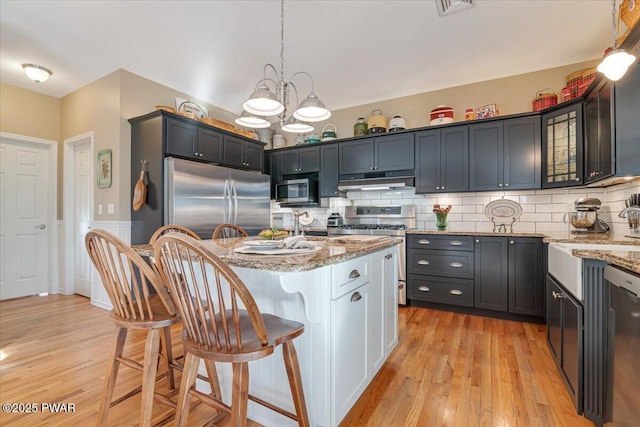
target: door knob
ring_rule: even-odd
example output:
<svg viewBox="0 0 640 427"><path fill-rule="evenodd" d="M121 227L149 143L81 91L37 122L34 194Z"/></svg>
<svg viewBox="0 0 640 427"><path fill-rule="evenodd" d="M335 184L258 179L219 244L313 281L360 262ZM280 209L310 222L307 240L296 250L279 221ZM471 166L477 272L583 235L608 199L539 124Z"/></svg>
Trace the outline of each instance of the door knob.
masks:
<svg viewBox="0 0 640 427"><path fill-rule="evenodd" d="M46 225L45 224L42 224L34 226L35 229L39 229L42 230L46 229Z"/></svg>

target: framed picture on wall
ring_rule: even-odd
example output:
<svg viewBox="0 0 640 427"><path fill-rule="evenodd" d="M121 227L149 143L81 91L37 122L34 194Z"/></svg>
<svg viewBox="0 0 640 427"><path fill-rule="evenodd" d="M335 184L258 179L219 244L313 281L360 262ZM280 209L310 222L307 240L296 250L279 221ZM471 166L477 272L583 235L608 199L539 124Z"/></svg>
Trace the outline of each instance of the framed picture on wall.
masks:
<svg viewBox="0 0 640 427"><path fill-rule="evenodd" d="M98 170L97 177L98 177L97 182L98 188L109 188L112 183L112 153L111 149L106 149L99 151L97 157L97 166Z"/></svg>

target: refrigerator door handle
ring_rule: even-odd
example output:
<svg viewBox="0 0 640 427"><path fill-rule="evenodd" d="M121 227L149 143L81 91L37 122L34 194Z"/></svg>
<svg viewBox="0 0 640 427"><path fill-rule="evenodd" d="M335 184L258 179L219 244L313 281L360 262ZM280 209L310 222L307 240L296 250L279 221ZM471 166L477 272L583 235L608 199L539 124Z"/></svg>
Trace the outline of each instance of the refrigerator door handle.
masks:
<svg viewBox="0 0 640 427"><path fill-rule="evenodd" d="M229 180L225 180L225 183L223 195L223 223L228 223L229 211L228 213L229 209L230 202L228 198L230 193L229 188Z"/></svg>
<svg viewBox="0 0 640 427"><path fill-rule="evenodd" d="M234 203L233 210L233 224L237 225L238 211L238 202L237 189L235 185L235 183L232 179L231 184L231 185L233 192L233 199Z"/></svg>

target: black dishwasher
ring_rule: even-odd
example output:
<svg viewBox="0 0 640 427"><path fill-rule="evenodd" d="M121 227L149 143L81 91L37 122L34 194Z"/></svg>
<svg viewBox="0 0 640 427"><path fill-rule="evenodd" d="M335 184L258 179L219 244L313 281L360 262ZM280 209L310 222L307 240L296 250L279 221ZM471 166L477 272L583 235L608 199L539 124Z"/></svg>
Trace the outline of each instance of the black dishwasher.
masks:
<svg viewBox="0 0 640 427"><path fill-rule="evenodd" d="M610 408L607 426L628 427L637 426L640 421L640 383L638 373L638 355L640 355L640 276L625 270L607 265L605 269L604 276L609 288L610 296L610 333L609 354L613 356L610 365L610 381L608 393L608 408Z"/></svg>

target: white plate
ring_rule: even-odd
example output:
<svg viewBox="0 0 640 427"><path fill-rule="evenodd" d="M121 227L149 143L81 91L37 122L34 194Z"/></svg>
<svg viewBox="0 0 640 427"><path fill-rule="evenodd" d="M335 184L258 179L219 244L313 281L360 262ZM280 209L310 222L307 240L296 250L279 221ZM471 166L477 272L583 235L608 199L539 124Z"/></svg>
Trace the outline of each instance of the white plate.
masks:
<svg viewBox="0 0 640 427"><path fill-rule="evenodd" d="M484 213L490 220L497 224L506 223L504 224L509 224L518 219L522 213L522 206L517 202L507 199L498 199L489 203L485 206Z"/></svg>
<svg viewBox="0 0 640 427"><path fill-rule="evenodd" d="M274 249L281 245L281 241L265 240L252 240L244 242L243 241L243 245L247 246L253 249L267 250Z"/></svg>

